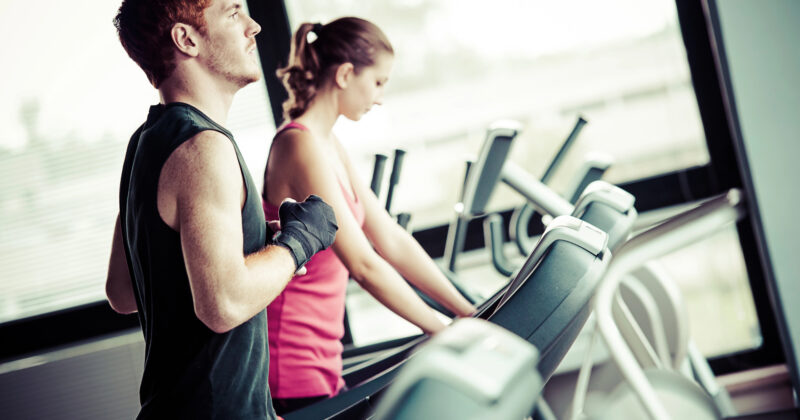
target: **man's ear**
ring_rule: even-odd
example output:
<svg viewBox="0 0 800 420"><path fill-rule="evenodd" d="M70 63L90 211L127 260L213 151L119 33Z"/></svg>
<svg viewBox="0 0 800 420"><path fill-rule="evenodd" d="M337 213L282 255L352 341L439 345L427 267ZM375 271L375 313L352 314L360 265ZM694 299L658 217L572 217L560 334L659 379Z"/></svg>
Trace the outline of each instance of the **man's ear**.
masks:
<svg viewBox="0 0 800 420"><path fill-rule="evenodd" d="M198 43L198 33L192 26L182 23L175 23L172 28L170 33L172 40L178 51L191 57L195 57L199 54Z"/></svg>
<svg viewBox="0 0 800 420"><path fill-rule="evenodd" d="M336 70L335 77L335 81L337 86L342 89L345 89L353 76L354 76L354 67L352 63L347 62L339 65Z"/></svg>

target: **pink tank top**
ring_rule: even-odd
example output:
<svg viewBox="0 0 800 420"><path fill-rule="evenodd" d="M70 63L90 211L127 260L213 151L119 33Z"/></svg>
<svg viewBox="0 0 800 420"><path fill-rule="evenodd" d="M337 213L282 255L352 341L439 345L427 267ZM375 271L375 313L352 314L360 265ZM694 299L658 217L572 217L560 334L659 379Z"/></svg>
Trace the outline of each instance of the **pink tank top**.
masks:
<svg viewBox="0 0 800 420"><path fill-rule="evenodd" d="M326 395L334 396L345 386L342 377L342 345L340 340L344 333L343 325L345 304L345 296L349 273L347 269L330 247L314 255L306 265L307 275L294 277L278 297L267 307L269 352L270 361L269 372L269 387L273 398L300 398ZM339 182L344 197L359 226L363 226L365 216L363 204ZM263 206L267 220L278 220L278 207L264 201ZM277 135L290 128L308 129L297 123L291 122L280 129Z"/></svg>

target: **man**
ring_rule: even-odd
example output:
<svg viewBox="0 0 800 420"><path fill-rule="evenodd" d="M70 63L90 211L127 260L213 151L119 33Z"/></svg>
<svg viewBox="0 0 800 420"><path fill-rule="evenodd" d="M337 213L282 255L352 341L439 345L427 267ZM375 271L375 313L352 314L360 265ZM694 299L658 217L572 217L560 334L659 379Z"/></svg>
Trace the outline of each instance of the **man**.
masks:
<svg viewBox="0 0 800 420"><path fill-rule="evenodd" d="M332 244L337 226L331 208L314 195L302 203L286 202L280 208L281 231L274 239L275 245L266 245L268 235L259 195L232 135L223 127L234 95L239 89L261 77L255 54L255 37L261 27L243 12L240 0L124 0L114 21L123 47L160 92L161 104L151 107L146 121L132 136L123 166L120 189L120 209L113 240L106 289L111 306L119 313L138 312L146 343L145 367L140 390L142 407L138 418L274 418L267 382L266 307L313 254Z"/></svg>

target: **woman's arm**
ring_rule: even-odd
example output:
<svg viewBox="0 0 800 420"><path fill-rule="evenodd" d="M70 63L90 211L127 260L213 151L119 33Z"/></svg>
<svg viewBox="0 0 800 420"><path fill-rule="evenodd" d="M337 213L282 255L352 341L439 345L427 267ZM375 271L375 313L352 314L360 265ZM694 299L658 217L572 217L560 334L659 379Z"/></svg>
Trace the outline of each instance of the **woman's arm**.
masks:
<svg viewBox="0 0 800 420"><path fill-rule="evenodd" d="M375 252L352 214L338 180L325 152L321 150L309 132L298 130L288 130L273 146L270 173L270 186L289 185L289 190L284 192L294 199L301 199L310 194L318 195L333 208L339 227L332 249L348 269L352 278L379 301L391 310L429 334L434 333L444 328L444 324L438 319L434 311L424 303L392 267ZM284 191L275 191L279 195L283 195Z"/></svg>
<svg viewBox="0 0 800 420"><path fill-rule="evenodd" d="M405 230L401 228L381 205L376 196L354 172L353 167L340 145L339 152L342 156L353 186L363 203L366 213L364 232L379 254L406 279L423 292L444 306L458 316L468 316L475 312L475 307L471 304L459 293L415 239Z"/></svg>

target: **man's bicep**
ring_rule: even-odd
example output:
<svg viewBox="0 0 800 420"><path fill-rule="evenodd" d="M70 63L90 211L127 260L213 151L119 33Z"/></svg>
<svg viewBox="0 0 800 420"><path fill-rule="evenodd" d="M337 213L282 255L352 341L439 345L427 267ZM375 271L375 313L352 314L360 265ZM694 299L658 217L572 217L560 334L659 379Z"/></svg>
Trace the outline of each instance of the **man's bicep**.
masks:
<svg viewBox="0 0 800 420"><path fill-rule="evenodd" d="M241 197L243 182L235 152L230 141L219 133L212 132L189 141L187 149L180 152L189 156L179 156L185 166L181 172L181 187L176 194L176 207L181 244L188 275L196 299L215 292L221 285L221 281L234 273L237 264L243 261L241 218Z"/></svg>

